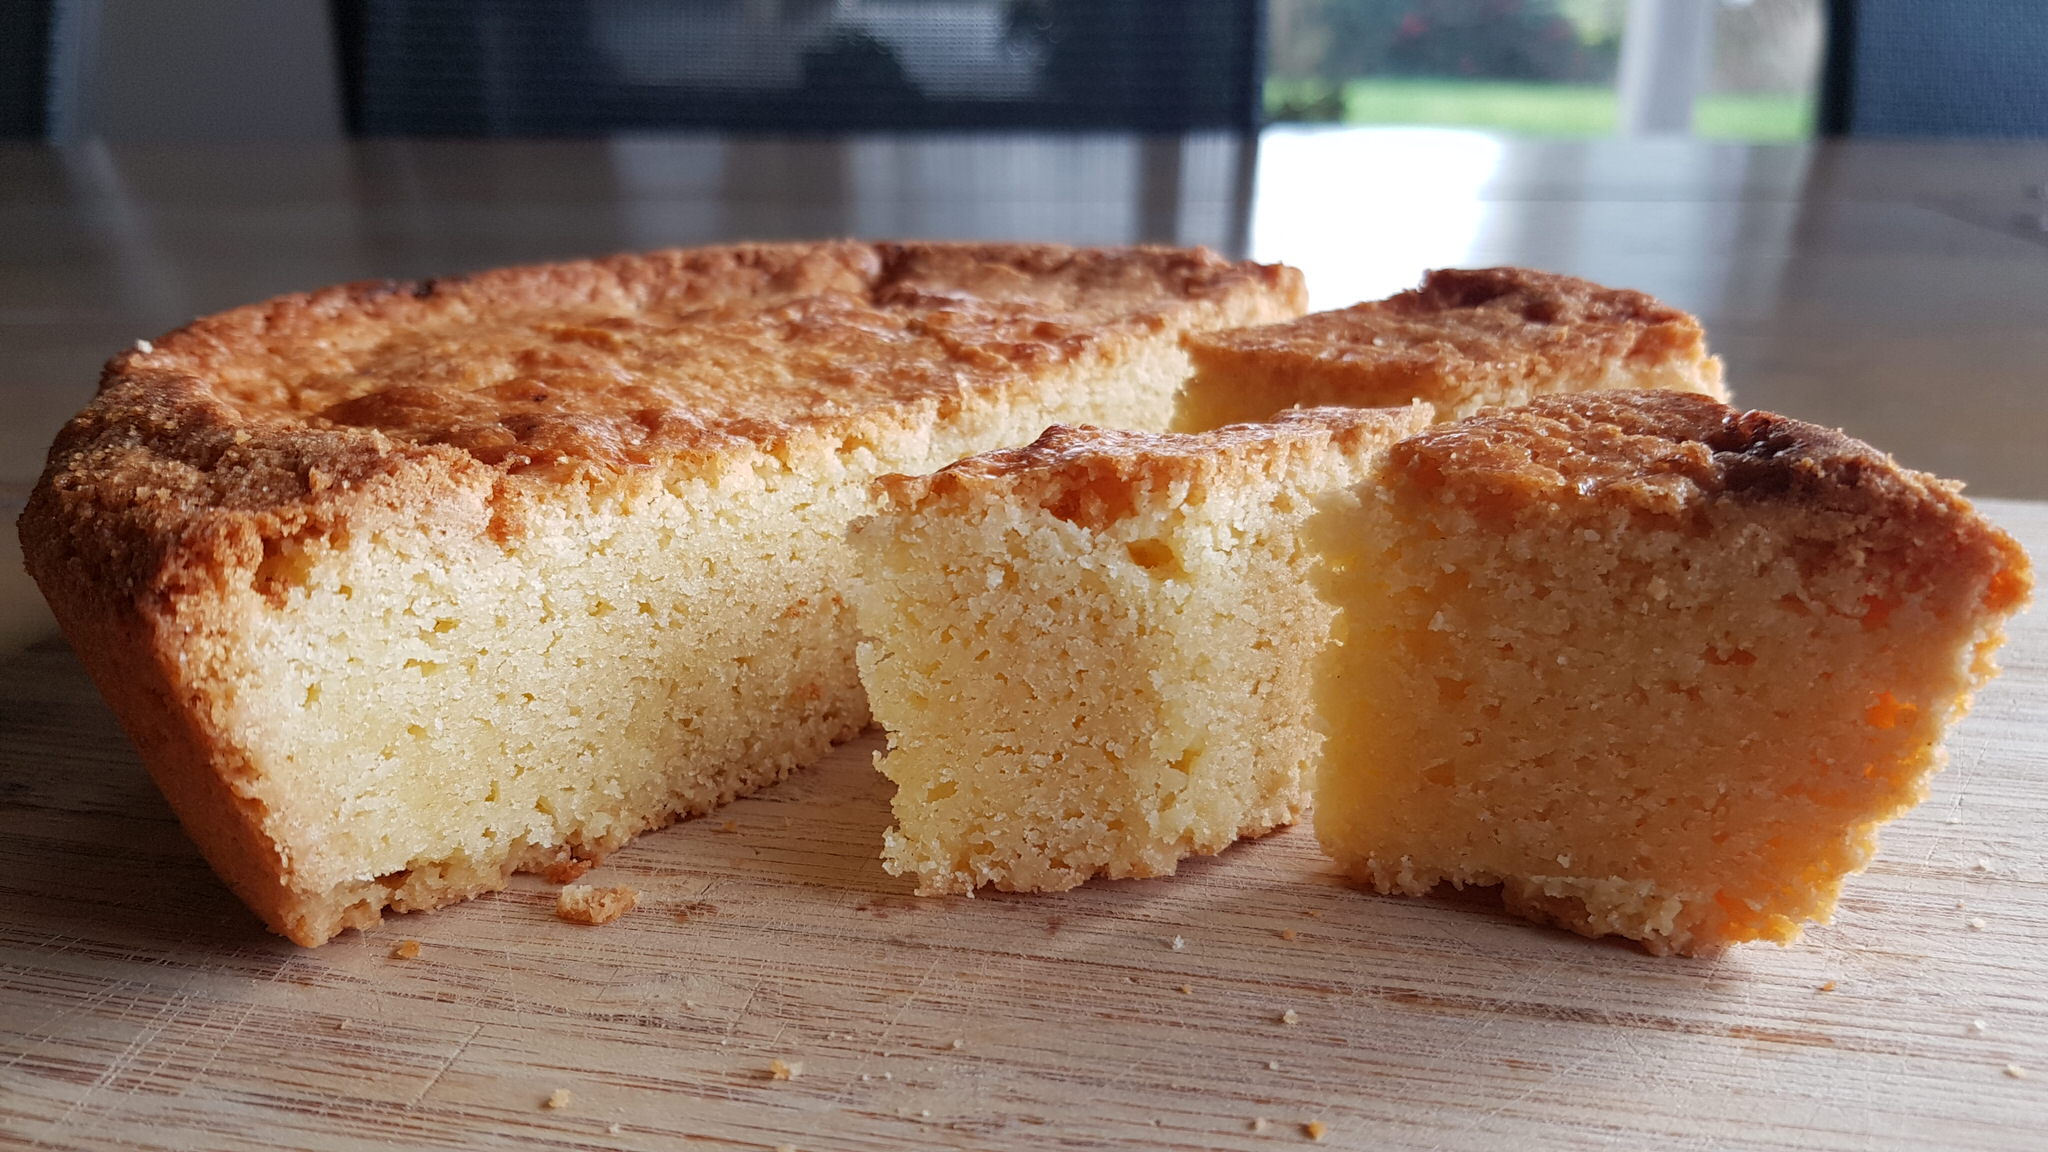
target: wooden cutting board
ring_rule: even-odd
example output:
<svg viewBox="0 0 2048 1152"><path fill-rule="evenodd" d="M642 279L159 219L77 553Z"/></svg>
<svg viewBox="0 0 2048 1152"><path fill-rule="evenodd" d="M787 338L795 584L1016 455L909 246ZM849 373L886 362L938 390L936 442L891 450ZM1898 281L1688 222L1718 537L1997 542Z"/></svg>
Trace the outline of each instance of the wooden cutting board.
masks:
<svg viewBox="0 0 2048 1152"><path fill-rule="evenodd" d="M774 1149L1275 1148L1321 1142L1336 1148L2048 1148L2048 610L2020 620L1997 681L1951 741L1952 762L1926 805L1891 827L1869 872L1850 881L1837 921L1789 949L1755 945L1712 960L1662 959L1506 919L1486 901L1390 900L1347 890L1301 828L1189 865L1173 880L1097 884L1065 895L918 900L876 862L888 801L865 739L768 793L640 841L590 878L640 888L642 908L608 928L570 926L552 916L552 887L527 878L509 892L303 950L264 933L205 869L67 650L50 641L0 662L0 1145L58 1148L317 1148ZM2048 557L2048 504L1986 503L2039 556ZM421 942L417 960L391 956L408 938Z"/></svg>

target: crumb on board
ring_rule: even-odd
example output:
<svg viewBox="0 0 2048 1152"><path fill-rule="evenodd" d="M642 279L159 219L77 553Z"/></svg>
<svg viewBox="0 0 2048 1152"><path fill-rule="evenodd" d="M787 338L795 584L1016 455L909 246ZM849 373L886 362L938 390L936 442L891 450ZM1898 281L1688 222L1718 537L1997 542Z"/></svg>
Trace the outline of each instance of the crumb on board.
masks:
<svg viewBox="0 0 2048 1152"><path fill-rule="evenodd" d="M1265 1117L1256 1117L1250 1121L1249 1127L1252 1132L1257 1133L1261 1133L1266 1132L1269 1122Z"/></svg>
<svg viewBox="0 0 2048 1152"><path fill-rule="evenodd" d="M401 940L392 950L390 954L392 958L404 960L418 959L421 954L421 943L415 939Z"/></svg>
<svg viewBox="0 0 2048 1152"><path fill-rule="evenodd" d="M1989 872L1993 870L1994 864L1992 860L1986 856L1978 859L1975 866L1976 870L1982 872Z"/></svg>
<svg viewBox="0 0 2048 1152"><path fill-rule="evenodd" d="M1289 928L1280 930L1278 934L1281 939L1285 941L1293 941L1297 939L1298 933L1293 929Z"/></svg>
<svg viewBox="0 0 2048 1152"><path fill-rule="evenodd" d="M1281 1066L1277 1060L1270 1060L1266 1062L1266 1068L1270 1071L1278 1072Z"/></svg>
<svg viewBox="0 0 2048 1152"><path fill-rule="evenodd" d="M1178 989L1181 994L1190 995L1194 992L1191 984L1181 984Z"/></svg>
<svg viewBox="0 0 2048 1152"><path fill-rule="evenodd" d="M1322 1142L1327 1132L1327 1127L1322 1121L1312 1120L1302 1123L1302 1132L1305 1137L1314 1142Z"/></svg>
<svg viewBox="0 0 2048 1152"><path fill-rule="evenodd" d="M2005 1066L2004 1072L2007 1077L2015 1079L2025 1079L2028 1075L2028 1071L2023 1067L2015 1063L2010 1063Z"/></svg>
<svg viewBox="0 0 2048 1152"><path fill-rule="evenodd" d="M802 1074L804 1066L802 1061L786 1061L780 1058L776 1058L770 1061L769 1072L771 1079L778 1081L790 1081L796 1079Z"/></svg>
<svg viewBox="0 0 2048 1152"><path fill-rule="evenodd" d="M1296 1025L1299 1021L1299 1016L1297 1012L1291 1008L1284 1011L1279 1017L1279 1022L1286 1025Z"/></svg>
<svg viewBox="0 0 2048 1152"><path fill-rule="evenodd" d="M1972 1020L1969 1026L1969 1031L1974 1035L1980 1035L1985 1034L1988 1030L1988 1025L1986 1021L1981 1018Z"/></svg>
<svg viewBox="0 0 2048 1152"><path fill-rule="evenodd" d="M1973 917L1966 922L1969 929L1977 931L1985 930L1988 923L1986 919L1982 917Z"/></svg>
<svg viewBox="0 0 2048 1152"><path fill-rule="evenodd" d="M1816 991L1824 993L1837 991L1838 984L1836 980L1830 979L1818 985Z"/></svg>
<svg viewBox="0 0 2048 1152"><path fill-rule="evenodd" d="M623 1130L621 1122L612 1122L607 1127L608 1134L615 1135L621 1134Z"/></svg>
<svg viewBox="0 0 2048 1152"><path fill-rule="evenodd" d="M349 1029L351 1025L351 1020L347 1018L341 1018L336 1021L334 1026L337 1031L344 1031Z"/></svg>
<svg viewBox="0 0 2048 1152"><path fill-rule="evenodd" d="M543 1102L543 1106L550 1110L560 1110L568 1108L573 1102L573 1094L568 1088L556 1088Z"/></svg>
<svg viewBox="0 0 2048 1152"><path fill-rule="evenodd" d="M639 894L635 889L626 886L600 887L589 885L568 885L558 890L555 914L560 920L587 925L603 925L614 921L637 906Z"/></svg>
<svg viewBox="0 0 2048 1152"><path fill-rule="evenodd" d="M1963 822L1962 817L1958 814L1951 814L1945 819L1944 823L1950 825L1959 825Z"/></svg>
<svg viewBox="0 0 2048 1152"><path fill-rule="evenodd" d="M733 834L738 832L737 824L735 820L727 820L717 827L715 831L722 834Z"/></svg>
<svg viewBox="0 0 2048 1152"><path fill-rule="evenodd" d="M960 1050L965 1048L965 1042L963 1038L955 1038L949 1043L949 1048L953 1050Z"/></svg>
<svg viewBox="0 0 2048 1152"><path fill-rule="evenodd" d="M1174 935L1168 943L1168 947L1172 950L1177 952L1184 950L1185 944L1184 938L1179 935Z"/></svg>
<svg viewBox="0 0 2048 1152"><path fill-rule="evenodd" d="M1307 909L1302 912L1304 916L1315 919L1320 919L1324 916L1324 912L1319 909Z"/></svg>

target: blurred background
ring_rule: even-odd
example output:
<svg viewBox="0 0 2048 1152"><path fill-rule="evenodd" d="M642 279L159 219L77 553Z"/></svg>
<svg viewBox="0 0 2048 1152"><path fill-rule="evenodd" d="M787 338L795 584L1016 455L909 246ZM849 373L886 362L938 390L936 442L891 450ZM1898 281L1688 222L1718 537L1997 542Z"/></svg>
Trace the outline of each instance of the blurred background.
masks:
<svg viewBox="0 0 2048 1152"><path fill-rule="evenodd" d="M59 140L228 140L363 136L578 136L698 128L797 131L1020 128L1165 130L1295 123L1457 126L1550 137L1682 132L1710 139L1795 142L1815 134L2039 135L2044 112L2039 76L2048 41L2038 0L1116 0L207 0L0 0L0 135Z"/></svg>

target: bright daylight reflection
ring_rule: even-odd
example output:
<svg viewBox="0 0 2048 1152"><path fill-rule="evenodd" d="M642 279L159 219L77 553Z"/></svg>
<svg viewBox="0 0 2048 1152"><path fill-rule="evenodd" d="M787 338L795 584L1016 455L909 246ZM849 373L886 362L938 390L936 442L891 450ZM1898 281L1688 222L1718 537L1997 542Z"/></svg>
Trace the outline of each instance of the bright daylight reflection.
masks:
<svg viewBox="0 0 2048 1152"><path fill-rule="evenodd" d="M1475 250L1486 208L1481 195L1501 164L1501 140L1461 129L1377 129L1367 132L1324 129L1268 129L1261 138L1251 237L1253 259L1284 262L1303 269L1311 289L1311 308L1322 310L1385 296L1414 285L1426 268L1467 265Z"/></svg>

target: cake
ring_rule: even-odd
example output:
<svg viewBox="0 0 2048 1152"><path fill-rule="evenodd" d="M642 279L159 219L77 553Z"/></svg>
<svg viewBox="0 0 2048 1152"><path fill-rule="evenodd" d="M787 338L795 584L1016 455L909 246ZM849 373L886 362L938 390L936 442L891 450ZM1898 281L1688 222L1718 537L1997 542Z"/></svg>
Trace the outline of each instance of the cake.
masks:
<svg viewBox="0 0 2048 1152"><path fill-rule="evenodd" d="M1236 422L1262 420L1288 407L1330 405L1378 407L1428 400L1445 420L1471 415L1483 406L1520 404L1538 395L1612 389L1658 389L1696 392L1726 400L1721 361L1708 354L1704 332L1695 318L1639 292L1607 288L1581 279L1518 268L1431 271L1420 288L1382 300L1268 325L1189 334L1185 339L1195 370L1175 410L1175 430L1198 431Z"/></svg>
<svg viewBox="0 0 2048 1152"><path fill-rule="evenodd" d="M1314 697L1325 740L1315 779L1316 831L1326 851L1356 880L1383 893L1423 894L1440 885L1499 885L1509 910L1588 934L1627 937L1655 953L1707 954L1739 941L1795 939L1805 921L1828 919L1844 877L1871 859L1877 827L1920 801L1939 762L1942 734L1990 674L2003 623L2030 593L2030 564L2012 539L1983 520L1949 483L1909 470L1838 432L1677 392L1608 392L1553 398L1437 426L1390 449L1374 473L1328 501L1307 528L1322 591L1338 610L1335 645L1320 660Z"/></svg>
<svg viewBox="0 0 2048 1152"><path fill-rule="evenodd" d="M889 743L877 766L897 786L883 860L890 873L915 876L919 894L971 893L982 885L1023 892L1068 889L1093 878L1169 875L1185 856L1211 853L1301 818L1316 735L1310 728L1310 664L1327 639L1331 615L1308 584L1310 557L1299 535L1316 497L1360 478L1387 444L1427 425L1431 410L1420 404L1404 410L1329 409L1290 413L1279 422L1177 436L1056 425L1027 447L983 453L924 477L888 476L876 483L878 512L855 523L851 536L859 561L860 671Z"/></svg>
<svg viewBox="0 0 2048 1152"><path fill-rule="evenodd" d="M357 284L279 299L206 318L113 360L94 402L62 431L20 525L26 559L68 637L188 831L219 874L270 927L300 943L503 887L511 874L596 858L642 832L764 786L863 728L869 716L855 670L845 531L876 475L927 470L1070 420L1162 428L1188 365L1177 337L1196 328L1267 322L1301 312L1303 289L1293 270L1229 262L1203 251L981 245L825 243L662 252L413 283Z"/></svg>

